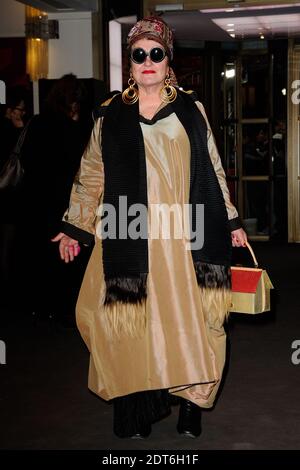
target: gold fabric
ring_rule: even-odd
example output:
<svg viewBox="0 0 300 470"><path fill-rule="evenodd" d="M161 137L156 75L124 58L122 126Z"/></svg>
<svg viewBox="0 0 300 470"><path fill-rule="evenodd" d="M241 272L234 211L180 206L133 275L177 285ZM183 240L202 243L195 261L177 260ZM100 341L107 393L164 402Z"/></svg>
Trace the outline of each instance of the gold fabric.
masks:
<svg viewBox="0 0 300 470"><path fill-rule="evenodd" d="M221 380L225 357L225 347L226 339L223 325L231 295L226 291L212 297L212 291L201 290L197 283L191 252L186 250L185 239L148 239L149 269L147 290L145 331L142 336L119 334L112 335L108 327L107 316L103 304L105 289L102 261L102 249L101 242L96 233L95 246L86 271L77 304L77 325L90 351L89 388L105 400L144 390L167 388L173 393L190 400L202 407L208 408L212 406ZM141 123L144 140L147 169L148 205L157 203L180 204L189 203L190 144L183 127L174 113L151 124ZM99 135L101 123L101 118L96 123L89 145L83 157L80 171L73 186L70 207L65 220L91 233L95 233L97 207L102 197L104 181L104 170L101 158ZM220 181L223 175L211 131L208 141L212 159ZM226 201L227 209L231 216L235 216L236 210ZM222 191L226 199L226 183L222 180ZM151 231L151 217L148 221Z"/></svg>

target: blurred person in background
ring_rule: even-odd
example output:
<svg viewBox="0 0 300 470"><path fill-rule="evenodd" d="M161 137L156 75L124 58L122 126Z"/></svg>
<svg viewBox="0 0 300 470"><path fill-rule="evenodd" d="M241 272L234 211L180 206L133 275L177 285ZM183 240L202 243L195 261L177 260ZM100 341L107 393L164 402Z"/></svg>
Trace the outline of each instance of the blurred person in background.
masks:
<svg viewBox="0 0 300 470"><path fill-rule="evenodd" d="M88 115L81 115L87 99L87 92L82 82L74 74L67 74L55 82L48 94L41 113L33 118L28 129L22 151L22 160L24 169L23 198L23 207L20 219L19 259L22 265L24 289L24 307L27 313L36 313L38 317L55 318L67 326L74 326L75 304L88 255L86 250L81 260L73 266L63 266L50 239L59 231L62 217L68 205L69 194L73 180L79 167L81 156L90 134L92 124L91 109Z"/></svg>
<svg viewBox="0 0 300 470"><path fill-rule="evenodd" d="M19 191L9 190L0 191L0 322L5 323L14 314L17 307L16 302L15 288L16 284L16 252L15 247L21 195ZM7 103L1 106L0 127L0 172L11 154L26 123L28 118L27 108L28 98L28 90L22 86L16 86L7 89Z"/></svg>

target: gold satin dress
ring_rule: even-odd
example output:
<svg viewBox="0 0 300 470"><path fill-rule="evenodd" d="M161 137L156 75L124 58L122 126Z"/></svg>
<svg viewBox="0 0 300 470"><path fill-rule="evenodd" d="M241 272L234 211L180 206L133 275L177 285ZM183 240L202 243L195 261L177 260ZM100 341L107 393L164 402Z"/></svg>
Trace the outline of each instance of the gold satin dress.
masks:
<svg viewBox="0 0 300 470"><path fill-rule="evenodd" d="M230 299L227 291L209 293L198 287L191 252L186 249L185 239L148 239L149 271L147 285L147 298L145 306L146 324L143 335L108 334L106 314L103 303L105 287L102 259L102 245L95 229L99 220L97 210L103 194L105 169L102 162L100 138L102 119L97 119L90 142L82 158L81 167L73 186L69 209L65 216L65 221L79 228L95 235L95 245L84 278L78 299L76 312L78 328L90 352L89 389L106 400L144 390L168 389L172 393L192 401L201 407L210 408L213 404L221 380L225 359L226 338L223 326ZM141 119L140 123L144 139L147 173L148 207L152 204L187 204L189 199L190 143L185 131L174 112L158 119L156 115L152 120ZM229 219L238 216L230 201L224 173L211 131L208 127L208 148L224 197ZM202 105L198 103L199 108L206 118ZM147 219L151 231L151 218Z"/></svg>

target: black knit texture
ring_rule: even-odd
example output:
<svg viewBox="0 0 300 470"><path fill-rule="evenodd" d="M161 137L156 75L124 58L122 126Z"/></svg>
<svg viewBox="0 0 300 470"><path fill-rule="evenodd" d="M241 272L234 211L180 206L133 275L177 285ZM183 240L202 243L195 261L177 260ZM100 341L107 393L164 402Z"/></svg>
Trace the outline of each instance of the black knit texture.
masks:
<svg viewBox="0 0 300 470"><path fill-rule="evenodd" d="M141 238L134 240L130 238L121 239L119 235L119 221L121 217L119 213L119 196L127 196L127 208L134 204L139 203L147 207L147 183L145 153L142 133L139 121L139 110L138 103L128 106L123 103L121 96L117 94L106 109L102 129L102 152L104 165L105 179L104 196L103 203L113 205L116 211L117 229L116 239L108 238L103 239L103 262L107 290L106 303L116 300L135 302L139 302L146 296L145 281L148 270L148 240ZM127 289L122 296L121 283L114 280L124 278L124 285L141 286L140 290L133 289L130 296ZM135 216L127 217L127 228Z"/></svg>

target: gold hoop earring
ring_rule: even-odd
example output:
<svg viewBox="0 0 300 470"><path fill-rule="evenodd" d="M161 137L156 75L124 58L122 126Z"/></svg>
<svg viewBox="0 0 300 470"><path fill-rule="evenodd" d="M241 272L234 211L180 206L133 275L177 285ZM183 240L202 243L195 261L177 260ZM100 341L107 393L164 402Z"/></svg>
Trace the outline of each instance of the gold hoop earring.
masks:
<svg viewBox="0 0 300 470"><path fill-rule="evenodd" d="M174 102L177 96L177 91L175 87L170 84L170 79L168 74L166 78L165 77L165 82L164 86L161 90L160 92L161 98L164 103L169 103Z"/></svg>
<svg viewBox="0 0 300 470"><path fill-rule="evenodd" d="M130 74L130 79L129 77L128 83L129 87L123 91L122 95L122 99L125 104L130 105L131 105L137 102L139 97L138 92L138 91L135 87L136 84L134 79L133 78L132 74Z"/></svg>

